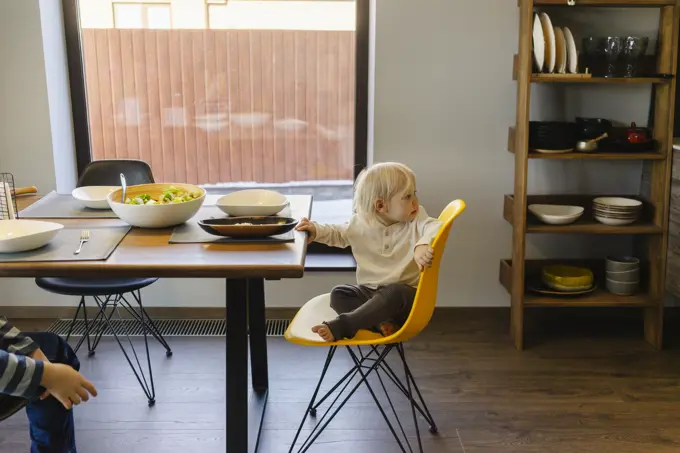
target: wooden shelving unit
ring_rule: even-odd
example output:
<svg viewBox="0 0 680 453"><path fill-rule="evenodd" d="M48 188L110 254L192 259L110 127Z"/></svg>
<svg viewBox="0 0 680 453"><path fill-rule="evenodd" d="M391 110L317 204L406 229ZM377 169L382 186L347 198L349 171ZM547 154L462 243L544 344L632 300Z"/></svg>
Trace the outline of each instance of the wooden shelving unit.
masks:
<svg viewBox="0 0 680 453"><path fill-rule="evenodd" d="M607 6L616 7L654 7L660 9L656 67L657 74L672 74L672 77L650 77L629 79L592 77L584 78L545 76L532 73L532 31L534 7L540 7L567 6L567 0L517 0L520 10L519 51L514 60L513 78L517 83L516 123L508 132L508 149L515 156L514 193L505 197L503 216L513 227L513 243L511 259L500 262L500 281L511 296L511 330L516 348L522 350L524 345L524 323L525 309L533 307L642 307L644 311L644 328L646 340L659 350L662 346L663 298L665 290L665 277L670 191L676 63L680 0L575 0L575 7ZM653 138L659 143L658 151L641 153L588 153L540 154L529 151L529 123L530 89L532 83L569 84L654 84ZM578 298L559 298L533 294L526 289L539 274L542 267L550 260L525 260L526 235L533 233L612 235L633 235L641 251L640 257L644 264L640 293L625 297L608 293L603 282L599 282L597 291ZM594 220L590 211L590 201L595 195L527 195L528 159L637 160L645 161L651 168L650 190L646 197L633 196L644 201L644 208L639 221L632 225L617 227L604 225ZM534 203L577 204L586 207L585 215L574 224L561 226L538 223L527 211L528 205ZM594 269L596 275L603 275L604 260L589 261L551 260L562 263L579 263ZM631 194L613 194L627 196Z"/></svg>

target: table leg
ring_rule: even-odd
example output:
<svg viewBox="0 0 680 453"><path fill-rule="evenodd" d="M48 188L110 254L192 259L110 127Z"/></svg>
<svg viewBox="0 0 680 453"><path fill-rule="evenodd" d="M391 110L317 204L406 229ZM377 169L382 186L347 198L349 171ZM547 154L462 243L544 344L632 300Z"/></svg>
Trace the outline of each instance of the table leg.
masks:
<svg viewBox="0 0 680 453"><path fill-rule="evenodd" d="M264 305L264 281L260 279L227 279L227 331L226 335L227 351L227 453L253 453L257 450L268 393L268 381L265 314ZM252 389L248 389L248 328L250 328L250 353L252 373Z"/></svg>
<svg viewBox="0 0 680 453"><path fill-rule="evenodd" d="M251 370L252 387L249 404L249 423L251 427L249 431L249 444L253 451L257 451L260 435L268 394L268 372L266 326L264 284L264 279L248 279L248 316Z"/></svg>
<svg viewBox="0 0 680 453"><path fill-rule="evenodd" d="M227 279L226 286L226 355L227 368L226 379L226 441L228 453L248 453L248 419L246 415L248 410L248 356L247 321L247 279Z"/></svg>
<svg viewBox="0 0 680 453"><path fill-rule="evenodd" d="M252 388L259 390L264 390L268 389L268 367L267 356L265 302L264 287L264 279L248 279L248 308L250 343L250 353L252 380Z"/></svg>

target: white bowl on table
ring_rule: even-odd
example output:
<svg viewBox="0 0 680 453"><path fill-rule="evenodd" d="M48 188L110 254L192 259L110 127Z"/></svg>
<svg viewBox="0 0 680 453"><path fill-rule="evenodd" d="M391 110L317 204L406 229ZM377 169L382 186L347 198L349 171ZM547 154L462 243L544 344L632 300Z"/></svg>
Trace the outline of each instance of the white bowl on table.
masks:
<svg viewBox="0 0 680 453"><path fill-rule="evenodd" d="M537 204L533 204L528 206L529 211L537 217L543 222L547 224L560 225L569 224L574 222L582 216L584 212L584 208L579 206L557 205Z"/></svg>
<svg viewBox="0 0 680 453"><path fill-rule="evenodd" d="M90 209L107 210L111 209L108 202L107 197L109 194L119 188L119 186L84 186L76 188L72 192L72 196L77 200L85 207Z"/></svg>
<svg viewBox="0 0 680 453"><path fill-rule="evenodd" d="M57 223L32 220L14 219L0 221L0 253L17 253L37 249L46 245L63 229L63 225Z"/></svg>
<svg viewBox="0 0 680 453"><path fill-rule="evenodd" d="M233 217L268 216L275 215L282 211L289 203L286 197L278 192L262 189L249 189L234 192L221 197L216 201L216 206L226 214Z"/></svg>
<svg viewBox="0 0 680 453"><path fill-rule="evenodd" d="M143 228L165 228L174 226L184 223L190 219L199 211L205 199L206 191L198 186L187 184L173 183L175 184L166 183L162 184L144 184L127 187L126 198L133 198L146 194L156 199L171 186L184 191L201 194L197 198L184 202L165 204L128 204L121 202L122 187L108 194L107 200L111 208L119 218L133 226Z"/></svg>

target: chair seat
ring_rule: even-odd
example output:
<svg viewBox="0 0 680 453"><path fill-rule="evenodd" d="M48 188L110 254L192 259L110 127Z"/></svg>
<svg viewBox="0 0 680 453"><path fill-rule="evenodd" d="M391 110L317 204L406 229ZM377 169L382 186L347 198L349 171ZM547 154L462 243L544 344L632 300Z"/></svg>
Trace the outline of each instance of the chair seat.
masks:
<svg viewBox="0 0 680 453"><path fill-rule="evenodd" d="M285 333L285 338L292 343L308 346L354 345L360 342L373 343L371 342L382 343L385 338L380 334L365 330L360 330L355 337L350 340L344 340L333 342L326 342L317 334L310 330L315 326L335 318L338 314L330 307L330 292L316 297L307 302L298 312Z"/></svg>
<svg viewBox="0 0 680 453"><path fill-rule="evenodd" d="M128 293L139 290L150 285L158 280L158 278L111 278L89 279L63 278L51 277L36 278L36 284L41 288L45 290L59 295L76 296L103 296Z"/></svg>

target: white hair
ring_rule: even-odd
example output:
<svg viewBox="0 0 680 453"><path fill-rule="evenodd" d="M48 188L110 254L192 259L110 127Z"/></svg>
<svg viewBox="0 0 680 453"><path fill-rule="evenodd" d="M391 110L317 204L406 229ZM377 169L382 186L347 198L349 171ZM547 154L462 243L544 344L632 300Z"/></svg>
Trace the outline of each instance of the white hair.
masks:
<svg viewBox="0 0 680 453"><path fill-rule="evenodd" d="M354 199L353 201L355 213L364 219L370 221L375 219L377 215L376 203L379 199L387 202L394 196L411 191L416 191L415 175L411 169L404 164L393 162L386 162L372 165L361 172L356 181L354 189Z"/></svg>

